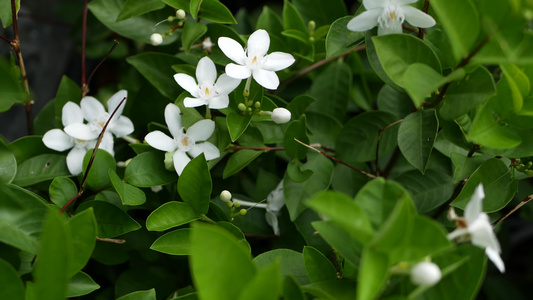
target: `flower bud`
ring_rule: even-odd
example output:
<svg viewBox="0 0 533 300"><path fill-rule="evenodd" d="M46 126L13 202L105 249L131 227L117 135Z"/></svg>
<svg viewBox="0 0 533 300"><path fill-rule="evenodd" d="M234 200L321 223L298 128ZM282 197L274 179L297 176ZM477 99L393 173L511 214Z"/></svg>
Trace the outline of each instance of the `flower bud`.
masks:
<svg viewBox="0 0 533 300"><path fill-rule="evenodd" d="M415 265L411 270L410 276L411 280L415 285L422 286L431 286L437 284L440 280L442 276L440 268L434 263L430 262L422 262Z"/></svg>
<svg viewBox="0 0 533 300"><path fill-rule="evenodd" d="M284 108L275 108L272 113L271 117L273 121L277 124L283 124L289 122L291 118L291 115L290 111Z"/></svg>
<svg viewBox="0 0 533 300"><path fill-rule="evenodd" d="M232 197L231 193L227 190L223 190L220 195L220 199L225 202L230 202Z"/></svg>
<svg viewBox="0 0 533 300"><path fill-rule="evenodd" d="M245 111L246 109L246 105L243 103L239 103L238 105L238 109L242 111Z"/></svg>
<svg viewBox="0 0 533 300"><path fill-rule="evenodd" d="M186 12L182 9L180 9L176 11L176 17L181 20L182 19L184 19L186 15Z"/></svg>
<svg viewBox="0 0 533 300"><path fill-rule="evenodd" d="M242 205L241 204L239 201L235 201L234 204L235 207L238 208Z"/></svg>
<svg viewBox="0 0 533 300"><path fill-rule="evenodd" d="M246 216L247 210L246 209L242 209L239 211L240 215L244 216L245 214Z"/></svg>
<svg viewBox="0 0 533 300"><path fill-rule="evenodd" d="M150 36L150 41L153 46L157 46L161 44L163 41L163 37L162 35L158 33L155 33Z"/></svg>

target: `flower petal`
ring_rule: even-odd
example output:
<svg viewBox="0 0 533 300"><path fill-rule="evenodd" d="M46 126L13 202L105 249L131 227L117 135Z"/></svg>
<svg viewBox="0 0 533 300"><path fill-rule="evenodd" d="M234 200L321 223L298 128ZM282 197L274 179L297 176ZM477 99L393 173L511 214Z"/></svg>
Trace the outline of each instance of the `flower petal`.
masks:
<svg viewBox="0 0 533 300"><path fill-rule="evenodd" d="M402 30L402 24L397 18L397 21L394 21L393 25L390 27L385 27L379 26L378 29L378 35L396 34L404 32Z"/></svg>
<svg viewBox="0 0 533 300"><path fill-rule="evenodd" d="M262 86L268 89L275 90L279 85L279 79L275 72L261 69L255 69L253 73L253 77L256 81L258 83Z"/></svg>
<svg viewBox="0 0 533 300"><path fill-rule="evenodd" d="M199 97L199 88L194 78L186 74L178 73L180 74L175 74L174 77L175 81L184 89L190 93L193 97Z"/></svg>
<svg viewBox="0 0 533 300"><path fill-rule="evenodd" d="M53 129L46 132L43 137L42 140L46 147L58 151L64 151L73 147L74 145L71 137L66 134L66 133L59 129Z"/></svg>
<svg viewBox="0 0 533 300"><path fill-rule="evenodd" d="M285 200L283 192L283 179L272 192L267 196L267 204L268 202L267 210L275 213L279 212L281 209L285 204Z"/></svg>
<svg viewBox="0 0 533 300"><path fill-rule="evenodd" d="M505 271L505 267L504 263L499 254L497 251L489 247L488 246L485 250L485 252L490 260L491 260L501 273L504 273Z"/></svg>
<svg viewBox="0 0 533 300"><path fill-rule="evenodd" d="M475 221L482 212L483 205L482 202L483 198L485 197L482 184L479 184L476 188L470 200L466 206L465 209L464 213L464 217L469 224Z"/></svg>
<svg viewBox="0 0 533 300"><path fill-rule="evenodd" d="M215 87L216 87L216 91L220 94L228 94L232 92L239 85L241 81L240 79L233 78L227 75L228 74L223 74L217 79Z"/></svg>
<svg viewBox="0 0 533 300"><path fill-rule="evenodd" d="M219 47L226 56L235 62L241 65L245 64L246 55L245 54L244 49L241 44L234 40L230 38L226 37L220 37L218 40L218 45Z"/></svg>
<svg viewBox="0 0 533 300"><path fill-rule="evenodd" d="M389 0L363 0L363 4L366 10L369 10L380 7L384 7L386 2ZM408 0L411 1L418 1L416 0Z"/></svg>
<svg viewBox="0 0 533 300"><path fill-rule="evenodd" d="M181 174L186 166L190 161L191 160L184 151L176 151L173 156L173 161L175 169L179 176Z"/></svg>
<svg viewBox="0 0 533 300"><path fill-rule="evenodd" d="M493 230L492 226L490 222L487 214L481 213L478 217L474 222L468 224L468 230L471 236L472 245L473 244L481 248L489 247L499 252L501 251L500 245L498 240Z"/></svg>
<svg viewBox="0 0 533 300"><path fill-rule="evenodd" d="M272 228L275 235L278 236L280 235L279 224L277 216L275 213L267 211L265 214L265 218L268 225L269 224Z"/></svg>
<svg viewBox="0 0 533 300"><path fill-rule="evenodd" d="M418 1L419 0L396 0L396 4L399 5L405 6L403 5L405 5L414 3Z"/></svg>
<svg viewBox="0 0 533 300"><path fill-rule="evenodd" d="M196 157L202 153L204 153L205 158L207 161L215 159L219 157L220 157L220 152L218 148L211 143L209 142L202 142L204 143L199 143L195 145L192 149L187 152L190 156Z"/></svg>
<svg viewBox="0 0 533 300"><path fill-rule="evenodd" d="M204 119L197 122L187 129L186 133L190 137L196 142L200 141L204 141L208 139L213 133L215 128L215 124L214 121L208 119Z"/></svg>
<svg viewBox="0 0 533 300"><path fill-rule="evenodd" d="M167 135L160 131L155 131L148 133L145 138L145 141L151 146L156 149L164 151L169 152L175 151L177 149L177 145L174 139L171 138L167 136Z"/></svg>
<svg viewBox="0 0 533 300"><path fill-rule="evenodd" d="M196 71L196 76L199 84L207 84L212 85L214 84L216 79L217 73L215 65L211 59L207 57L203 57L198 63Z"/></svg>
<svg viewBox="0 0 533 300"><path fill-rule="evenodd" d="M107 101L108 113L112 115L113 112L125 97L127 99L128 93L126 90L120 90L110 97L111 98ZM114 122L121 116L125 106L126 104L126 99L125 101L124 103L122 103L113 117L112 121L110 123Z"/></svg>
<svg viewBox="0 0 533 300"><path fill-rule="evenodd" d="M114 140L112 134L108 132L106 132L103 137L99 146L99 150L104 150L110 154L112 156L114 156ZM94 144L93 146L88 149L93 148L94 148Z"/></svg>
<svg viewBox="0 0 533 300"><path fill-rule="evenodd" d="M85 96L87 97L82 98L80 105L85 119L90 122L97 121L98 121L98 118L106 113L105 109L102 103L100 103L96 98L89 96Z"/></svg>
<svg viewBox="0 0 533 300"><path fill-rule="evenodd" d="M426 28L434 26L436 22L430 15L423 12L411 6L406 5L402 7L405 15L405 20L411 24L411 25L422 28Z"/></svg>
<svg viewBox="0 0 533 300"><path fill-rule="evenodd" d="M78 123L74 123L65 127L64 130L67 134L74 138L87 141L95 139L99 136L100 132L99 132L95 130L90 126L86 124Z"/></svg>
<svg viewBox="0 0 533 300"><path fill-rule="evenodd" d="M77 175L81 173L82 173L83 167L83 159L87 151L85 148L81 147L74 147L68 154L66 158L67 166L69 170L69 172L73 175Z"/></svg>
<svg viewBox="0 0 533 300"><path fill-rule="evenodd" d="M453 240L459 237L469 234L468 229L466 228L457 228L452 232L448 233L447 237L449 240Z"/></svg>
<svg viewBox="0 0 533 300"><path fill-rule="evenodd" d="M257 56L261 57L265 56L269 48L270 44L270 40L267 30L260 29L251 34L248 40L247 45L247 51L248 57Z"/></svg>
<svg viewBox="0 0 533 300"><path fill-rule="evenodd" d="M66 126L75 123L83 123L83 114L81 108L76 103L69 101L63 106L62 111L62 122L64 126Z"/></svg>
<svg viewBox="0 0 533 300"><path fill-rule="evenodd" d="M196 107L204 105L207 105L208 103L205 99L199 98L194 98L186 97L183 103L185 107Z"/></svg>
<svg viewBox="0 0 533 300"><path fill-rule="evenodd" d="M227 94L221 94L217 96L215 96L209 99L209 108L214 109L221 109L225 108L229 106L229 98Z"/></svg>
<svg viewBox="0 0 533 300"><path fill-rule="evenodd" d="M228 63L230 64L226 65L225 70L226 74L231 77L237 79L245 79L251 76L252 72L250 68L245 66L237 65L232 63Z"/></svg>
<svg viewBox="0 0 533 300"><path fill-rule="evenodd" d="M178 106L175 105L171 103L166 106L164 114L165 114L165 120L169 130L173 137L176 137L181 136L182 132L183 134L183 129L181 119L181 112Z"/></svg>
<svg viewBox="0 0 533 300"><path fill-rule="evenodd" d="M124 116L119 116L119 118L114 122L109 124L108 130L114 134L115 134L115 136L119 138L127 135L133 132L134 130L134 126L131 120L128 118Z"/></svg>
<svg viewBox="0 0 533 300"><path fill-rule="evenodd" d="M274 52L264 57L263 69L271 71L278 71L286 68L292 65L295 61L294 57L290 54L281 52Z"/></svg>
<svg viewBox="0 0 533 300"><path fill-rule="evenodd" d="M378 18L382 11L381 7L365 11L352 19L348 22L347 26L348 30L360 32L370 30L378 24Z"/></svg>

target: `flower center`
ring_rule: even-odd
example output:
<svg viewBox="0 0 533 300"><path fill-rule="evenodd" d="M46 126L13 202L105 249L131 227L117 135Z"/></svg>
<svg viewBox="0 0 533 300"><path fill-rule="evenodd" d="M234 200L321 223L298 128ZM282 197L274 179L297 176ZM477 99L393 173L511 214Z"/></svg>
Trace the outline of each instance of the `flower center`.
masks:
<svg viewBox="0 0 533 300"><path fill-rule="evenodd" d="M189 151L195 146L195 142L192 138L185 134L183 134L178 140L178 148L183 151Z"/></svg>
<svg viewBox="0 0 533 300"><path fill-rule="evenodd" d="M200 92L200 97L204 99L208 99L215 95L216 94L216 90L213 84L202 84L199 86Z"/></svg>
<svg viewBox="0 0 533 300"><path fill-rule="evenodd" d="M394 28L392 27L397 26L398 23L402 24L404 22L405 18L403 10L401 6L393 5L388 5L384 7L383 11L379 17L378 18L378 22L381 27L390 28Z"/></svg>

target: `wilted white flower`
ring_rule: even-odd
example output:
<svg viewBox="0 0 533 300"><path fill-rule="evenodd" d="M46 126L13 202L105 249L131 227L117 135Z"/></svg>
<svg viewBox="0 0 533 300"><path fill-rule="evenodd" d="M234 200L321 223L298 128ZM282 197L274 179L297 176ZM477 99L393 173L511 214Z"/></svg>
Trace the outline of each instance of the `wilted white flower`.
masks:
<svg viewBox="0 0 533 300"><path fill-rule="evenodd" d="M362 0L366 11L355 17L347 23L347 28L352 31L365 31L369 30L379 24L378 35L382 35L394 33L402 33L402 24L405 20L415 27L426 28L431 27L436 24L435 20L429 15L407 4L416 3L419 0Z"/></svg>
<svg viewBox="0 0 533 300"><path fill-rule="evenodd" d="M163 36L161 34L157 33L153 33L150 37L150 41L153 46L157 46L161 44L162 44L163 40Z"/></svg>
<svg viewBox="0 0 533 300"><path fill-rule="evenodd" d="M434 263L430 262L420 262L410 269L410 277L413 284L420 286L431 286L437 284L440 280L442 276L440 268Z"/></svg>

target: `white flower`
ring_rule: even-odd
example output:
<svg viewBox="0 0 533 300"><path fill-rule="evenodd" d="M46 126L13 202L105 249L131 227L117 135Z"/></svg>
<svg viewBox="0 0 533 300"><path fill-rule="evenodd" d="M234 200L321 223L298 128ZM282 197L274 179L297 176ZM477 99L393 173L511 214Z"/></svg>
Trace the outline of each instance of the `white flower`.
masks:
<svg viewBox="0 0 533 300"><path fill-rule="evenodd" d="M179 85L190 93L194 98L188 97L184 99L184 107L195 107L207 104L208 108L219 109L228 107L229 103L229 99L228 94L232 91L239 85L240 81L239 79L232 78L225 74L222 74L215 83L216 76L217 74L215 65L211 59L207 57L203 57L199 62L196 70L197 84L194 78L186 74L175 74L174 78Z"/></svg>
<svg viewBox="0 0 533 300"><path fill-rule="evenodd" d="M434 285L439 282L442 276L440 268L434 263L430 262L422 262L415 265L410 271L410 277L413 284L420 286L430 286Z"/></svg>
<svg viewBox="0 0 533 300"><path fill-rule="evenodd" d="M504 273L505 269L503 261L500 256L501 250L500 245L491 225L488 215L482 212L482 201L485 196L482 185L480 183L476 188L474 193L465 208L464 215L464 219L460 218L455 219L458 221L459 227L448 235L448 239L453 240L458 238L461 239L470 239L473 244L481 248L484 248L489 259L493 262L500 272Z"/></svg>
<svg viewBox="0 0 533 300"><path fill-rule="evenodd" d="M58 129L52 129L45 133L42 139L43 143L49 148L58 151L63 151L71 149L67 156L66 160L69 171L72 175L79 175L82 171L83 159L87 151L95 146L96 142L96 139L84 140L77 139L69 135L62 130ZM80 107L76 104L69 101L62 107L62 122L65 127L71 124L83 124L83 115Z"/></svg>
<svg viewBox="0 0 533 300"><path fill-rule="evenodd" d="M154 131L146 135L145 139L148 144L156 149L168 152L174 152L173 157L173 162L176 172L180 175L191 159L189 156L194 157L204 153L206 160L211 160L219 157L220 153L217 147L206 141L213 133L215 128L215 124L212 120L206 119L198 121L186 130L182 127L180 110L175 104L168 104L165 109L165 120L169 130L173 138L169 137L161 131Z"/></svg>
<svg viewBox="0 0 533 300"><path fill-rule="evenodd" d="M436 24L435 20L429 15L413 7L408 5L416 2L419 0L362 0L366 11L357 16L348 22L347 28L352 31L365 31L369 30L379 24L378 35L382 35L394 33L402 33L402 24L404 20L417 27L424 28L432 27Z"/></svg>
<svg viewBox="0 0 533 300"><path fill-rule="evenodd" d="M202 48L208 52L210 52L212 51L212 47L216 45L211 41L210 37L206 37L203 41L202 44Z"/></svg>
<svg viewBox="0 0 533 300"><path fill-rule="evenodd" d="M83 116L90 124L75 123L65 127L65 132L74 138L85 140L91 140L97 138L110 116L120 103L123 98L127 97L127 91L121 90L116 93L108 100L107 104L109 112L106 112L105 108L98 100L93 97L89 96L83 98L80 103ZM105 150L114 156L113 147L113 138L111 133L118 137L122 137L132 133L134 129L133 124L129 118L121 115L125 105L124 103L119 108L109 123L100 145L100 148Z"/></svg>
<svg viewBox="0 0 533 300"><path fill-rule="evenodd" d="M273 121L277 124L283 124L289 122L291 118L291 114L290 111L284 108L276 108L272 111L272 115L271 116Z"/></svg>
<svg viewBox="0 0 533 300"><path fill-rule="evenodd" d="M219 47L227 57L238 64L229 63L226 67L226 73L231 77L239 79L245 79L251 76L262 86L268 89L276 89L279 84L279 79L275 72L286 68L293 64L295 60L293 56L287 53L280 52L276 52L266 55L270 44L270 39L268 33L264 30L258 30L251 34L248 40L248 43L246 51L237 41L227 37L220 37L218 40Z"/></svg>
<svg viewBox="0 0 533 300"><path fill-rule="evenodd" d="M150 37L150 41L153 46L157 46L161 44L162 44L163 40L163 36L161 34L157 33L153 33Z"/></svg>

